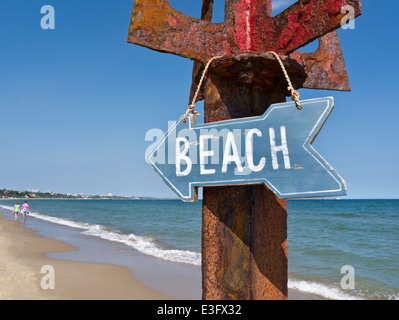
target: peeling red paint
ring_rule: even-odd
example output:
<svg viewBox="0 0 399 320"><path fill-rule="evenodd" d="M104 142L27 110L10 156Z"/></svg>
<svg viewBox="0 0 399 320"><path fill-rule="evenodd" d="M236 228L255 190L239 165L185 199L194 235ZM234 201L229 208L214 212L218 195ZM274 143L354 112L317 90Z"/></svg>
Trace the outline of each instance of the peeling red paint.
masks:
<svg viewBox="0 0 399 320"><path fill-rule="evenodd" d="M337 31L332 32L327 34L319 39L319 47L315 52L311 53L294 52L290 56L303 66L308 76L302 87L314 89L324 89L346 91L350 91L350 87L345 65L345 62L342 53Z"/></svg>
<svg viewBox="0 0 399 320"><path fill-rule="evenodd" d="M341 12L341 8L345 5L344 2L346 1L342 0L334 0L329 4L322 7L322 10L328 11L330 14L334 15Z"/></svg>
<svg viewBox="0 0 399 320"><path fill-rule="evenodd" d="M150 0L135 0L128 40L130 42L149 47L155 50L165 51L166 43L171 44L171 53L196 60L204 63L214 56L252 51L260 52L273 51L283 55L289 54L326 33L340 27L340 21L343 15L340 11L341 6L348 4L354 6L356 16L361 15L361 7L360 0L303 0L293 5L280 14L274 17L270 17L271 5L271 0L226 0L226 12L225 22L217 24L187 16L172 8L168 1ZM148 37L141 31L148 29L154 34L162 31L162 35L154 37ZM205 55L202 46L206 46Z"/></svg>
<svg viewBox="0 0 399 320"><path fill-rule="evenodd" d="M178 21L174 15L172 15L168 17L168 24L171 28L175 29L179 29L179 25Z"/></svg>
<svg viewBox="0 0 399 320"><path fill-rule="evenodd" d="M271 0L243 0L240 2L231 4L232 11L232 15L234 18L234 31L235 41L241 50L242 52L249 51L259 51L262 43L264 42L264 35L262 32L262 25L270 25L271 5Z"/></svg>

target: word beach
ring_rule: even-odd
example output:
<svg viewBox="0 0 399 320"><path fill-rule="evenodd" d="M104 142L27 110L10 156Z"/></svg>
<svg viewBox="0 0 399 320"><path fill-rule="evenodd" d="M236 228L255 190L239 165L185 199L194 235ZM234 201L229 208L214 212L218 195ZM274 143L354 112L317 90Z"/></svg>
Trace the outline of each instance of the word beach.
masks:
<svg viewBox="0 0 399 320"><path fill-rule="evenodd" d="M171 127L147 158L148 162L180 198L184 201L197 201L194 187L207 186L238 185L264 183L280 198L297 198L331 196L341 196L346 194L346 186L344 181L335 171L315 150L311 145L333 108L333 98L322 98L302 101L302 110L298 110L293 102L272 105L262 116L245 118L198 125L194 125L190 116L185 124L182 117Z"/></svg>

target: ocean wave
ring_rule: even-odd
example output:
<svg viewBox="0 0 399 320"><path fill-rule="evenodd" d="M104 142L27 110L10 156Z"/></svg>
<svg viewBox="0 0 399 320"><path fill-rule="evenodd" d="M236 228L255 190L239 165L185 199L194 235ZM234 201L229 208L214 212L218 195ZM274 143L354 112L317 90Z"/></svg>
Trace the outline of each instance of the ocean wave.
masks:
<svg viewBox="0 0 399 320"><path fill-rule="evenodd" d="M83 234L97 237L108 240L122 243L131 247L145 254L169 261L192 264L197 266L201 265L201 254L199 253L185 250L167 249L160 248L151 237L145 236L138 236L134 234L121 234L113 231L109 231L101 225L96 225L94 226L90 226Z"/></svg>
<svg viewBox="0 0 399 320"><path fill-rule="evenodd" d="M328 299L337 300L363 300L363 299L354 295L349 294L338 288L319 283L312 281L298 280L288 279L288 288L295 289L304 292L317 295Z"/></svg>
<svg viewBox="0 0 399 320"><path fill-rule="evenodd" d="M14 207L2 205L0 205L0 208L2 208L13 211L13 209Z"/></svg>
<svg viewBox="0 0 399 320"><path fill-rule="evenodd" d="M173 262L185 263L200 266L201 264L201 253L184 250L172 249L164 249L155 243L154 239L148 236L140 236L133 234L125 234L112 230L107 230L107 228L101 225L95 225L86 223L78 222L71 220L42 214L38 212L30 212L30 216L53 223L84 230L81 232L86 235L97 237L107 240L122 243L139 251L147 255ZM13 211L13 207L10 206L0 205L1 208Z"/></svg>

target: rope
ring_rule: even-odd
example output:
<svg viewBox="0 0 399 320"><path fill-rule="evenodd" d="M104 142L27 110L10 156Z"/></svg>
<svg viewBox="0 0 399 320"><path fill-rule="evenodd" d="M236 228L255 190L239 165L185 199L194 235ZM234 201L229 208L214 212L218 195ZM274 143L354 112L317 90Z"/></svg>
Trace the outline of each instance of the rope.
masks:
<svg viewBox="0 0 399 320"><path fill-rule="evenodd" d="M201 116L199 112L195 110L195 102L196 100L202 85L204 79L209 67L213 61L217 59L222 58L222 56L215 56L208 61L206 65L202 75L198 86L194 96L192 102L189 106L185 114L183 119L183 123L187 123L186 122L187 117L190 112L195 115L197 116Z"/></svg>
<svg viewBox="0 0 399 320"><path fill-rule="evenodd" d="M268 53L272 54L276 59L280 65L285 77L288 84L288 88L287 88L291 95L291 100L294 101L298 110L302 110L302 107L299 101L299 99L300 95L298 91L294 89L291 82L287 72L282 62L280 57L275 52L271 51L270 51L266 53Z"/></svg>
<svg viewBox="0 0 399 320"><path fill-rule="evenodd" d="M187 117L189 113L191 113L197 116L201 116L199 112L195 110L195 103L203 82L206 74L210 66L213 61L224 57L222 56L215 56L208 61L203 72L198 86L191 103L186 111L185 116L184 114L183 122L186 123ZM294 89L291 82L288 74L285 68L281 59L278 54L272 51L266 52L273 55L276 59L281 67L289 87L287 88L291 95L291 98L295 103L298 110L302 109L299 99L300 95L298 91Z"/></svg>

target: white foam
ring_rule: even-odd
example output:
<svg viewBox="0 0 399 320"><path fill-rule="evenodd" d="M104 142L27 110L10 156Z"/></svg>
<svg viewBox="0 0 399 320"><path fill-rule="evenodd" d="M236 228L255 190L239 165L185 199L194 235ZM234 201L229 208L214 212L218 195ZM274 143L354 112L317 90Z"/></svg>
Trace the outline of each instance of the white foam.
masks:
<svg viewBox="0 0 399 320"><path fill-rule="evenodd" d="M353 295L347 293L342 289L335 287L328 286L323 284L311 281L300 280L296 280L288 279L288 288L295 289L304 292L321 296L328 299L337 300L362 300L362 299Z"/></svg>
<svg viewBox="0 0 399 320"><path fill-rule="evenodd" d="M0 205L0 208L2 208L13 211L13 209L14 207L2 205Z"/></svg>
<svg viewBox="0 0 399 320"><path fill-rule="evenodd" d="M154 241L151 237L142 236L138 236L134 234L122 234L115 232L111 231L107 231L104 227L99 225L91 226L85 231L83 233L87 235L96 236L108 240L123 243L145 254L166 260L174 262L186 263L196 265L201 265L201 254L196 252L189 251L183 250L169 250L160 248Z"/></svg>
<svg viewBox="0 0 399 320"><path fill-rule="evenodd" d="M201 254L199 253L185 250L173 250L163 249L158 246L151 237L142 236L138 236L134 234L124 234L107 230L104 226L78 222L66 219L41 214L37 212L30 212L30 216L43 220L54 223L74 228L82 229L83 234L121 243L129 246L145 254L162 259L174 262L185 263L199 266L201 263ZM0 207L12 211L14 207L0 205Z"/></svg>

